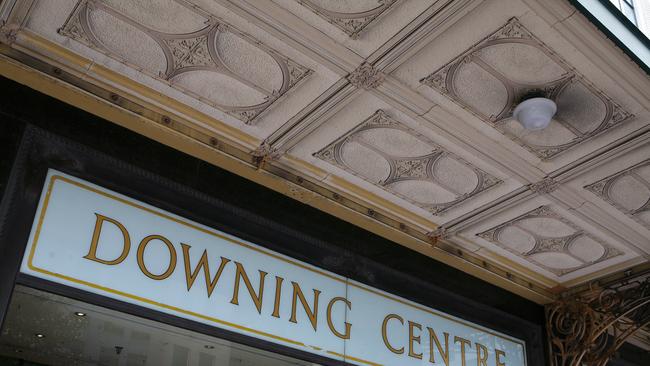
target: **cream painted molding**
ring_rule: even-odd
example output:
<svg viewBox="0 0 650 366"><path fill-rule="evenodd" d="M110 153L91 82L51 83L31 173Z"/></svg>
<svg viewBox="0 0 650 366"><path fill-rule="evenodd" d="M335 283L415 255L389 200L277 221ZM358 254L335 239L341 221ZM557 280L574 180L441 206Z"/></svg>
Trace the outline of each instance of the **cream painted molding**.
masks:
<svg viewBox="0 0 650 366"><path fill-rule="evenodd" d="M345 79L340 79L338 82L294 116L280 128L272 133L266 140L279 151L284 153L300 142L304 138L324 123L328 119L348 104L350 100L352 100L360 94L361 90L353 86Z"/></svg>
<svg viewBox="0 0 650 366"><path fill-rule="evenodd" d="M385 76L381 71L375 68L371 64L364 62L352 72L347 76L347 80L353 85L358 88L367 90L374 89L378 87L384 82Z"/></svg>

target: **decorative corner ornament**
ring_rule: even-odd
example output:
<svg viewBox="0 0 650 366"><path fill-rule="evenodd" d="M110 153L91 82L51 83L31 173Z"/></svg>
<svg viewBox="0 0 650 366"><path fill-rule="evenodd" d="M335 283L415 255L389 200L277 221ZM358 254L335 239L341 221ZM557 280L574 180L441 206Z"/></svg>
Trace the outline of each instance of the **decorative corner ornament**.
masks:
<svg viewBox="0 0 650 366"><path fill-rule="evenodd" d="M529 189L533 192L539 194L547 194L552 192L559 187L560 183L549 177L547 177L542 180L538 182L529 185Z"/></svg>
<svg viewBox="0 0 650 366"><path fill-rule="evenodd" d="M531 263L560 277L587 267L624 254L623 252L585 231L558 213L548 206L539 207L475 235L498 246ZM538 225L541 219L556 225L565 225L566 231L553 236L548 233L541 233L530 230L528 225ZM564 256L572 258L577 264L571 267L555 267L552 263L540 261L540 254L545 255ZM519 247L512 246L504 237L512 228L527 236L533 246L527 247L524 243ZM574 244L582 242L584 246L588 241L592 242L591 246L585 246L595 252L599 250L603 253L597 258L579 257L575 255Z"/></svg>
<svg viewBox="0 0 650 366"><path fill-rule="evenodd" d="M400 0L377 0L377 5L373 8L363 10L356 12L345 12L329 10L324 7L319 5L320 1L308 0L297 0L298 2L307 7L327 21L337 27L349 36L350 38L355 40L359 38L360 34L387 12L390 8Z"/></svg>
<svg viewBox="0 0 650 366"><path fill-rule="evenodd" d="M442 240L449 238L451 234L445 227L441 226L439 226L439 227L432 231L426 234L427 237L432 247L435 247Z"/></svg>
<svg viewBox="0 0 650 366"><path fill-rule="evenodd" d="M0 29L0 43L4 43L8 45L12 44L16 41L17 37L18 30L14 28L10 27L3 27L1 28Z"/></svg>
<svg viewBox="0 0 650 366"><path fill-rule="evenodd" d="M280 158L281 154L277 149L273 147L265 140L260 146L251 152L253 158L253 162L258 170L267 162L278 160Z"/></svg>
<svg viewBox="0 0 650 366"><path fill-rule="evenodd" d="M385 74L375 68L370 64L364 61L360 66L347 76L348 81L357 88L361 88L366 90L373 89L381 85L385 78Z"/></svg>

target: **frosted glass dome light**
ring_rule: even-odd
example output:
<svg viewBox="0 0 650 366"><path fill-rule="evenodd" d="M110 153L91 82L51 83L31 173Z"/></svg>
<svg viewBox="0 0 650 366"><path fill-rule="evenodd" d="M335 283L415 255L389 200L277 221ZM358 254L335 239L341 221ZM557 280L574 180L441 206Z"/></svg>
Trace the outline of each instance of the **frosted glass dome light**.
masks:
<svg viewBox="0 0 650 366"><path fill-rule="evenodd" d="M556 103L549 99L541 97L535 97L521 102L515 109L513 113L513 117L520 122L523 127L528 130L541 130L547 127L550 123L552 118L557 110Z"/></svg>

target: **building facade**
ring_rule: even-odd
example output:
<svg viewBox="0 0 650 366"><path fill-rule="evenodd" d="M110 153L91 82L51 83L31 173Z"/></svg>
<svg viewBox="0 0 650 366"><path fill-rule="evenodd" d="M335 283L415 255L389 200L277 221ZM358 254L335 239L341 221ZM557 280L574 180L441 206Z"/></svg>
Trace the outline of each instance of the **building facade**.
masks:
<svg viewBox="0 0 650 366"><path fill-rule="evenodd" d="M5 1L0 2L1 145L0 176L0 361L10 365L483 365L646 365L650 357L650 91L648 39L639 36L646 21L642 2L498 0L282 1L205 1L165 0L138 2L117 0ZM555 108L544 129L528 129L520 111L533 100L548 100Z"/></svg>

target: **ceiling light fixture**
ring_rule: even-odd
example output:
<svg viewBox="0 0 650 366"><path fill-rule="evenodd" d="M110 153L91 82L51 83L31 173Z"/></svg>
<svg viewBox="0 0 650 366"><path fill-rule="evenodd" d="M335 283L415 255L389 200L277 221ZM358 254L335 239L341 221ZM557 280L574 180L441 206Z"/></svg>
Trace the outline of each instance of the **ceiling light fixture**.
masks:
<svg viewBox="0 0 650 366"><path fill-rule="evenodd" d="M533 131L541 130L547 127L550 123L552 118L557 111L557 105L550 99L542 97L534 97L523 101L514 109L513 116L525 129Z"/></svg>
<svg viewBox="0 0 650 366"><path fill-rule="evenodd" d="M85 317L86 315L86 313L80 312L75 312L74 314L79 317Z"/></svg>
<svg viewBox="0 0 650 366"><path fill-rule="evenodd" d="M41 338L45 338L45 335L41 333L37 333L36 332L35 337L43 339Z"/></svg>

